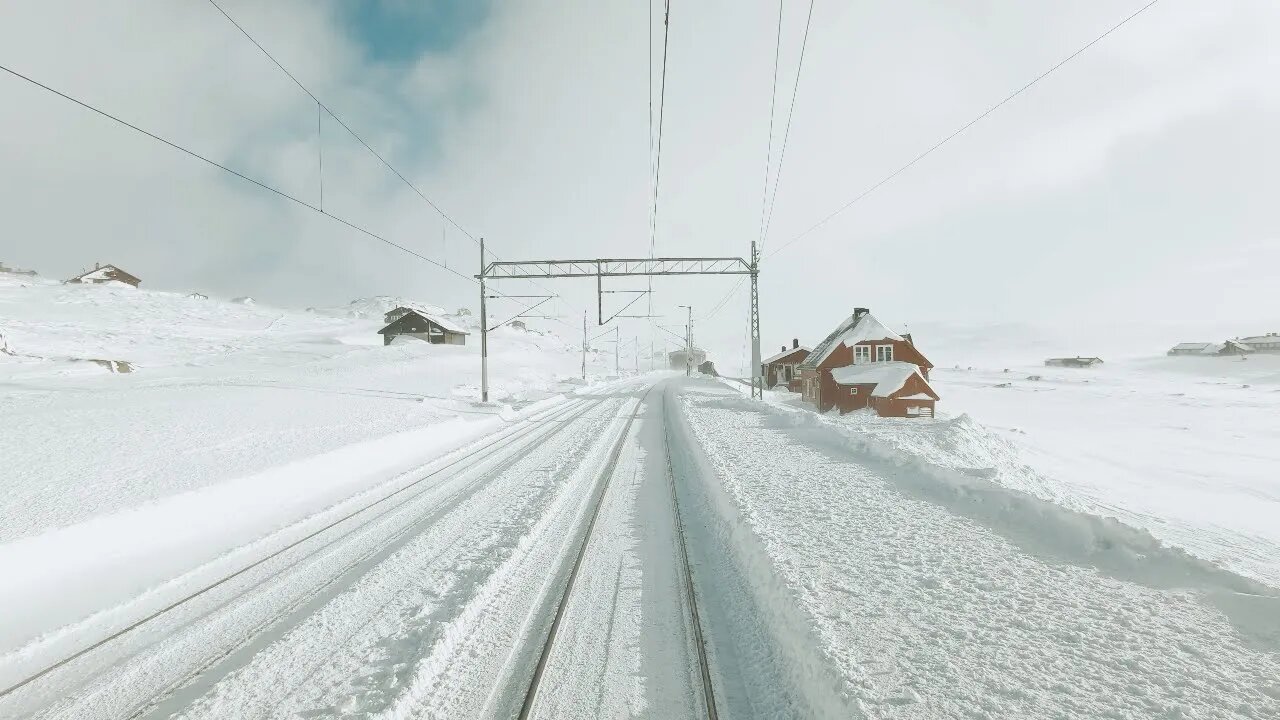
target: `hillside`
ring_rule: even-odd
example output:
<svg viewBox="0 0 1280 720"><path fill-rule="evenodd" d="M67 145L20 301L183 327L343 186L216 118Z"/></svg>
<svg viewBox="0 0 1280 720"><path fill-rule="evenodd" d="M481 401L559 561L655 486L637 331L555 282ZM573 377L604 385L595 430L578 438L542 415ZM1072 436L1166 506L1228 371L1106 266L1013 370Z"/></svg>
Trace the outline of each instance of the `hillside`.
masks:
<svg viewBox="0 0 1280 720"><path fill-rule="evenodd" d="M120 286L66 285L41 278L0 273L0 328L7 350L0 354L0 399L5 409L0 451L6 466L0 488L9 500L0 511L0 541L6 541L174 495L250 478L267 471L290 476L290 466L327 453L400 437L399 462L419 459L488 429L512 411L577 385L582 356L558 337L505 328L490 334L491 406L479 406L479 339L473 335L463 347L407 342L382 346L382 308L403 298L360 298L345 308L309 312ZM386 468L374 450L367 461L341 470L358 484L364 466L370 479ZM602 376L612 364L612 357L591 358L591 373ZM322 463L298 468L299 473L329 472ZM455 317L454 321L471 326L473 318Z"/></svg>

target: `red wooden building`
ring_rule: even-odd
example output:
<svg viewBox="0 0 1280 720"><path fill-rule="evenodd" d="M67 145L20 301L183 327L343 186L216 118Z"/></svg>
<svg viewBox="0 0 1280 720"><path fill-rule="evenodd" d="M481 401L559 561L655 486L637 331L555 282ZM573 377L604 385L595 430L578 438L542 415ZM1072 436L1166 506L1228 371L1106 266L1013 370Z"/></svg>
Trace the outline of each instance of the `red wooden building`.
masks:
<svg viewBox="0 0 1280 720"><path fill-rule="evenodd" d="M773 388L779 385L784 385L794 391L799 391L799 382L800 374L798 368L799 364L806 359L811 349L800 345L797 339L793 339L791 348L782 345L780 352L762 361L762 374L766 388Z"/></svg>
<svg viewBox="0 0 1280 720"><path fill-rule="evenodd" d="M938 396L928 383L929 370L934 366L915 346L911 336L894 333L873 317L867 308L856 308L854 314L848 317L797 366L800 376L800 388L805 398L823 412L836 408L842 413L869 407L882 416L899 417L932 416Z"/></svg>

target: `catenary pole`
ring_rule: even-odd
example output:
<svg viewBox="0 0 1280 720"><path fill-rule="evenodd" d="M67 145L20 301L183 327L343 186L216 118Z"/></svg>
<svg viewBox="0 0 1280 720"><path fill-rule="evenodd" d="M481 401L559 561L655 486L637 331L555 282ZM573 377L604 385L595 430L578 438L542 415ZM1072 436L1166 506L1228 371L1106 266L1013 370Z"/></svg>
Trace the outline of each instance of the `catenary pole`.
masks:
<svg viewBox="0 0 1280 720"><path fill-rule="evenodd" d="M751 248L750 281L751 285L750 290L751 351L752 373L752 399L763 399L763 383L761 363L758 281L758 250L756 241L752 241Z"/></svg>
<svg viewBox="0 0 1280 720"><path fill-rule="evenodd" d="M582 375L582 380L586 381L586 360L588 339L587 330L587 311L584 310L583 317L583 332L582 355L582 367L581 371Z"/></svg>
<svg viewBox="0 0 1280 720"><path fill-rule="evenodd" d="M482 402L488 402L489 398L488 383L487 338L488 331L485 282L485 260L484 239L483 236L480 240L480 276L479 280L480 296L481 352L482 359L481 396Z"/></svg>

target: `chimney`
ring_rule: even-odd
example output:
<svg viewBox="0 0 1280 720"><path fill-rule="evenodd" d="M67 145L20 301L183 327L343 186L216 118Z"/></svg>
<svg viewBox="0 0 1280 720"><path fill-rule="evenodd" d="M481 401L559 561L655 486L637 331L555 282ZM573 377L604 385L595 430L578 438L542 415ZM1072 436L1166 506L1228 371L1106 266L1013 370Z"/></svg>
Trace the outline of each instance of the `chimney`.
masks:
<svg viewBox="0 0 1280 720"><path fill-rule="evenodd" d="M785 352L787 348L784 344L782 347L781 345L781 351Z"/></svg>
<svg viewBox="0 0 1280 720"><path fill-rule="evenodd" d="M798 342L798 338L793 338L792 345L792 349L798 349L799 345Z"/></svg>
<svg viewBox="0 0 1280 720"><path fill-rule="evenodd" d="M869 313L869 309L862 307L858 307L854 309L854 313L853 317L855 326L860 319Z"/></svg>

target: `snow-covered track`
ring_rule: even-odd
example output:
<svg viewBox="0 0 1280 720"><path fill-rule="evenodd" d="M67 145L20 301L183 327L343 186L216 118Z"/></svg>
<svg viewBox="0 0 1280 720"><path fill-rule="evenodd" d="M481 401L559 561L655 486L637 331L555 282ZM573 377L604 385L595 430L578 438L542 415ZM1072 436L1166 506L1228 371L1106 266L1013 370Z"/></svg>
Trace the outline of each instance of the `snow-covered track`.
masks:
<svg viewBox="0 0 1280 720"><path fill-rule="evenodd" d="M535 709L547 668L582 567L613 476L617 470L618 461L625 444L631 436L631 427L654 388L650 388L638 402L621 434L610 450L608 460L601 474L598 491L594 496L590 518L577 544L568 578L554 605L554 616L540 651L519 711L518 720L525 720L536 716ZM668 443L663 461L670 494L676 547L677 574L680 579L681 606L689 612L687 620L692 636L692 649L695 654L703 709L708 720L718 720L718 716L710 669L689 559ZM656 412L652 416L662 422L664 438L669 432L665 419L665 412Z"/></svg>
<svg viewBox="0 0 1280 720"><path fill-rule="evenodd" d="M196 665L166 676L158 686L132 689L130 699L104 715L114 717L137 717L155 709L157 704L261 638L279 635L278 625L320 597L340 591L339 581L351 579L352 571L366 565L407 536L463 502L504 464L515 461L605 400L588 396L536 413L513 426L426 468L406 481L388 483L384 491L335 517L259 555L235 570L202 585L58 659L31 669L0 691L0 716L57 713L78 701L77 696L95 694L99 679L140 657L171 634L222 621L221 616L235 613L240 605L277 588L295 568L324 563L326 550L375 539L352 559L340 556L339 570L326 569L287 600L206 650ZM452 470L441 484L480 465L490 468L431 502L431 510L417 514L388 534L366 531L437 489L439 484L427 482Z"/></svg>
<svg viewBox="0 0 1280 720"><path fill-rule="evenodd" d="M612 477L617 467L619 457L628 438L633 424L651 388L636 404L622 431L611 448L600 478L599 488L595 495L589 521L578 543L570 573L563 589L555 604L554 617L540 652L522 702L518 717L523 720L531 717L546 668L571 596Z"/></svg>

